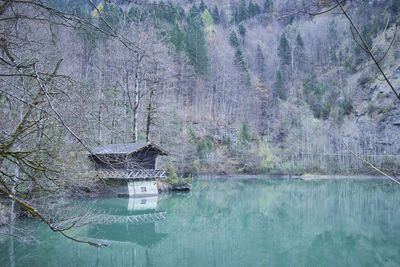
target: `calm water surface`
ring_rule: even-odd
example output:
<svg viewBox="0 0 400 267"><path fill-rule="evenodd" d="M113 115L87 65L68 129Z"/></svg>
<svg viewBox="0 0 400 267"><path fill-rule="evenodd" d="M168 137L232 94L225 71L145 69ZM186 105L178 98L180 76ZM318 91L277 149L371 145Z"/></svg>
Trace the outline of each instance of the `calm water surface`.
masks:
<svg viewBox="0 0 400 267"><path fill-rule="evenodd" d="M38 243L27 244L2 238L0 242L0 266L31 266L400 266L400 187L383 180L333 180L313 181L257 179L219 179L215 180L196 180L191 193L180 193L160 194L158 198L138 199L126 199L122 198L79 200L70 201L67 205L82 209L98 208L92 219L95 223L72 229L69 233L78 238L107 243L108 247L96 248L70 241L52 232L42 224L32 219L26 219L18 222L18 226L27 227Z"/></svg>

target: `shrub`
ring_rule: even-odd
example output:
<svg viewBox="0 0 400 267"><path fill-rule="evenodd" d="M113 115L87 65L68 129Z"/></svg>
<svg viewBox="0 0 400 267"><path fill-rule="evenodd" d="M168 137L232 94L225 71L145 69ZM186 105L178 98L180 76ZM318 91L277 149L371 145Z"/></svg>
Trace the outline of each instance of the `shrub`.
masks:
<svg viewBox="0 0 400 267"><path fill-rule="evenodd" d="M259 166L261 170L266 171L264 170L269 170L275 167L275 158L272 152L271 151L268 143L267 140L262 140L264 141L260 141L259 145L259 149L258 154L260 158L260 162Z"/></svg>
<svg viewBox="0 0 400 267"><path fill-rule="evenodd" d="M343 115L342 116L351 114L351 113L353 110L353 100L348 97L344 97L344 98L339 100L338 103L339 109L339 113Z"/></svg>
<svg viewBox="0 0 400 267"><path fill-rule="evenodd" d="M357 81L360 86L365 87L369 84L373 82L373 78L368 75L368 74L364 72L363 74L362 72L362 74Z"/></svg>
<svg viewBox="0 0 400 267"><path fill-rule="evenodd" d="M168 177L164 180L168 183L175 186L182 186L187 185L192 183L193 179L192 175L188 175L187 177L183 177L178 175L175 169L175 167L172 161L170 160L168 160L166 164L166 170Z"/></svg>

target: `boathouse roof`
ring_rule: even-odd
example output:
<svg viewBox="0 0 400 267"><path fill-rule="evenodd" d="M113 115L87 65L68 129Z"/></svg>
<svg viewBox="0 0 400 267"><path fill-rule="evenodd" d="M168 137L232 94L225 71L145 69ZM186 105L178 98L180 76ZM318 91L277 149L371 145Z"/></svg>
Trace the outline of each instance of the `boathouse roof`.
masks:
<svg viewBox="0 0 400 267"><path fill-rule="evenodd" d="M109 144L98 146L93 148L92 151L94 155L103 155L118 154L122 155L126 154L127 155L131 154L135 152L138 152L146 148L156 150L159 154L160 155L168 155L168 152L156 145L148 142L138 142L134 143L127 143L113 144Z"/></svg>

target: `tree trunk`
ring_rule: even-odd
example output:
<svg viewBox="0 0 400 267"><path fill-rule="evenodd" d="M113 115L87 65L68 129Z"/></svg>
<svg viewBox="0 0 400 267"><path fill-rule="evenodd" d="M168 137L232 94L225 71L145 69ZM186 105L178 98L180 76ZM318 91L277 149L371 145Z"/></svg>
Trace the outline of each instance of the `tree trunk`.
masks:
<svg viewBox="0 0 400 267"><path fill-rule="evenodd" d="M152 118L151 119L152 111L152 99L154 95L155 87L155 85L156 81L155 81L151 89L149 97L149 101L147 109L147 113L146 128L146 142L149 142L149 135L151 122Z"/></svg>
<svg viewBox="0 0 400 267"><path fill-rule="evenodd" d="M140 77L139 70L140 72L139 64L140 64L138 59L138 65L136 69L135 76L135 90L133 110L133 141L136 142L137 142L138 138L138 129L137 125L138 121L138 116L139 96L139 91L140 81Z"/></svg>

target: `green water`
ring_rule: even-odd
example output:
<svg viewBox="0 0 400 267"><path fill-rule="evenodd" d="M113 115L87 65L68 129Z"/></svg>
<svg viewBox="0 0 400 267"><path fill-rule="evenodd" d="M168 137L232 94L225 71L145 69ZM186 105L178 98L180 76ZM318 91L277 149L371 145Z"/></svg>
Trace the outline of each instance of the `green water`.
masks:
<svg viewBox="0 0 400 267"><path fill-rule="evenodd" d="M69 201L68 206L78 209L97 208L97 213L106 216L94 223L68 231L75 237L108 244L108 247L96 248L70 241L52 232L45 226L30 218L17 223L18 227L24 226L38 242L27 244L3 238L0 242L0 266L33 266L400 266L400 187L383 180L335 180L313 181L257 179L196 180L191 193L160 194L157 199L135 202L123 198L80 200ZM109 222L107 218L125 218L133 215L146 216L153 219L140 224L136 222Z"/></svg>

